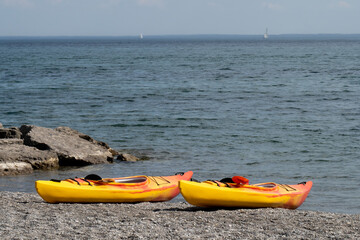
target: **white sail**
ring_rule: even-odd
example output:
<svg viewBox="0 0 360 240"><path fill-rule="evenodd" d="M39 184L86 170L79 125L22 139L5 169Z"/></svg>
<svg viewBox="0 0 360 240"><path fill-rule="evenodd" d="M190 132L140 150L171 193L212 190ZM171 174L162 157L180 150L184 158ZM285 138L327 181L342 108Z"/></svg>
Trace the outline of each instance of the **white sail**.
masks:
<svg viewBox="0 0 360 240"><path fill-rule="evenodd" d="M268 34L268 29L266 27L266 32L264 34L264 39L267 39L269 37Z"/></svg>
<svg viewBox="0 0 360 240"><path fill-rule="evenodd" d="M143 39L143 34L141 32L140 36L140 39Z"/></svg>

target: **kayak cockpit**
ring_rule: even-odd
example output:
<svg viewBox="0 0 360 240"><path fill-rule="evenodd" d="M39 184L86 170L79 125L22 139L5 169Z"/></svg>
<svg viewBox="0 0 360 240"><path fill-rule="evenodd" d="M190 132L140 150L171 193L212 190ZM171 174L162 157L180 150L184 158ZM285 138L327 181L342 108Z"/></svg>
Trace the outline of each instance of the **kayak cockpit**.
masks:
<svg viewBox="0 0 360 240"><path fill-rule="evenodd" d="M116 183L140 183L145 182L147 181L147 177L143 176L139 176L137 177L126 178L122 178L114 179L115 184Z"/></svg>
<svg viewBox="0 0 360 240"><path fill-rule="evenodd" d="M274 183L262 183L258 184L254 184L253 186L265 188L272 188L276 187L276 184Z"/></svg>
<svg viewBox="0 0 360 240"><path fill-rule="evenodd" d="M145 184L148 180L149 179L145 176L135 176L131 177L115 178L102 178L99 176L95 174L91 174L87 176L86 175L85 180L91 180L95 182L97 184L111 183L120 184L139 184L143 183Z"/></svg>

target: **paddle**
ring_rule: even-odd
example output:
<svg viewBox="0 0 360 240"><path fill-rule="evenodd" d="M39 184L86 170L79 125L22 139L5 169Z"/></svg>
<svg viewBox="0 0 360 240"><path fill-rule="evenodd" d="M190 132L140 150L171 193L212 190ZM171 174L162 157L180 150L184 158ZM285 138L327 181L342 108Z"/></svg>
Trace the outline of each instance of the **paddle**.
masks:
<svg viewBox="0 0 360 240"><path fill-rule="evenodd" d="M232 179L233 182L241 185L247 185L249 182L250 181L246 178L241 176L233 176Z"/></svg>

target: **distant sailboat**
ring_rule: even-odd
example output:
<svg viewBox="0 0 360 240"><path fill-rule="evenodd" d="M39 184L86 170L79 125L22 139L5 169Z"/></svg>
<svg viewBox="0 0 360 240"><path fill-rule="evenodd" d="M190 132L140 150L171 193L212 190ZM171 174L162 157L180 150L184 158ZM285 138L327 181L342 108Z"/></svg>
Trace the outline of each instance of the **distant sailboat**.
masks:
<svg viewBox="0 0 360 240"><path fill-rule="evenodd" d="M264 39L268 39L269 35L268 34L268 29L266 27L266 32L264 34Z"/></svg>
<svg viewBox="0 0 360 240"><path fill-rule="evenodd" d="M140 36L140 39L143 39L143 34L141 32Z"/></svg>

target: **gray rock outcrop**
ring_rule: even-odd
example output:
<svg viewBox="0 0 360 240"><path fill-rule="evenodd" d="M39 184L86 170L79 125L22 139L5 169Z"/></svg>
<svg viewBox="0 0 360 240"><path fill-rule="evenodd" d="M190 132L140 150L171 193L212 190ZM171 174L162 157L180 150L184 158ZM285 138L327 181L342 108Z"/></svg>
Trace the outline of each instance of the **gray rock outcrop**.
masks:
<svg viewBox="0 0 360 240"><path fill-rule="evenodd" d="M126 153L121 153L117 156L117 160L122 161L132 162L136 162L140 160L140 159L130 154Z"/></svg>
<svg viewBox="0 0 360 240"><path fill-rule="evenodd" d="M0 126L0 139L5 138L16 138L20 139L21 137L21 133L19 129L15 127L12 127L7 129L5 128L1 128Z"/></svg>
<svg viewBox="0 0 360 240"><path fill-rule="evenodd" d="M111 152L113 156L118 155L118 152L115 150L109 147L110 146L106 143L101 141L98 141L87 135L65 126L63 126L55 128L56 131L64 133L68 135L72 135L78 137L79 137L88 141L91 143L98 145L107 149Z"/></svg>
<svg viewBox="0 0 360 240"><path fill-rule="evenodd" d="M35 148L24 145L22 139L17 139L11 138L9 139L0 139L0 175L11 175L31 173L35 169L53 169L59 167L59 160L57 156L54 152L48 151L42 151Z"/></svg>
<svg viewBox="0 0 360 240"><path fill-rule="evenodd" d="M53 169L62 166L80 166L94 164L109 163L113 162L113 156L118 154L105 143L95 140L89 136L67 127L60 127L53 129L29 125L24 125L19 128L0 128L0 175L11 175L31 173L35 169Z"/></svg>
<svg viewBox="0 0 360 240"><path fill-rule="evenodd" d="M64 131L30 125L24 125L20 127L20 131L22 132L25 145L35 147L41 150L47 150L55 152L59 159L59 165L64 166L80 166L93 164L108 163L113 161L113 156L109 149L80 137L80 134L73 134L78 131L70 131L70 134Z"/></svg>

